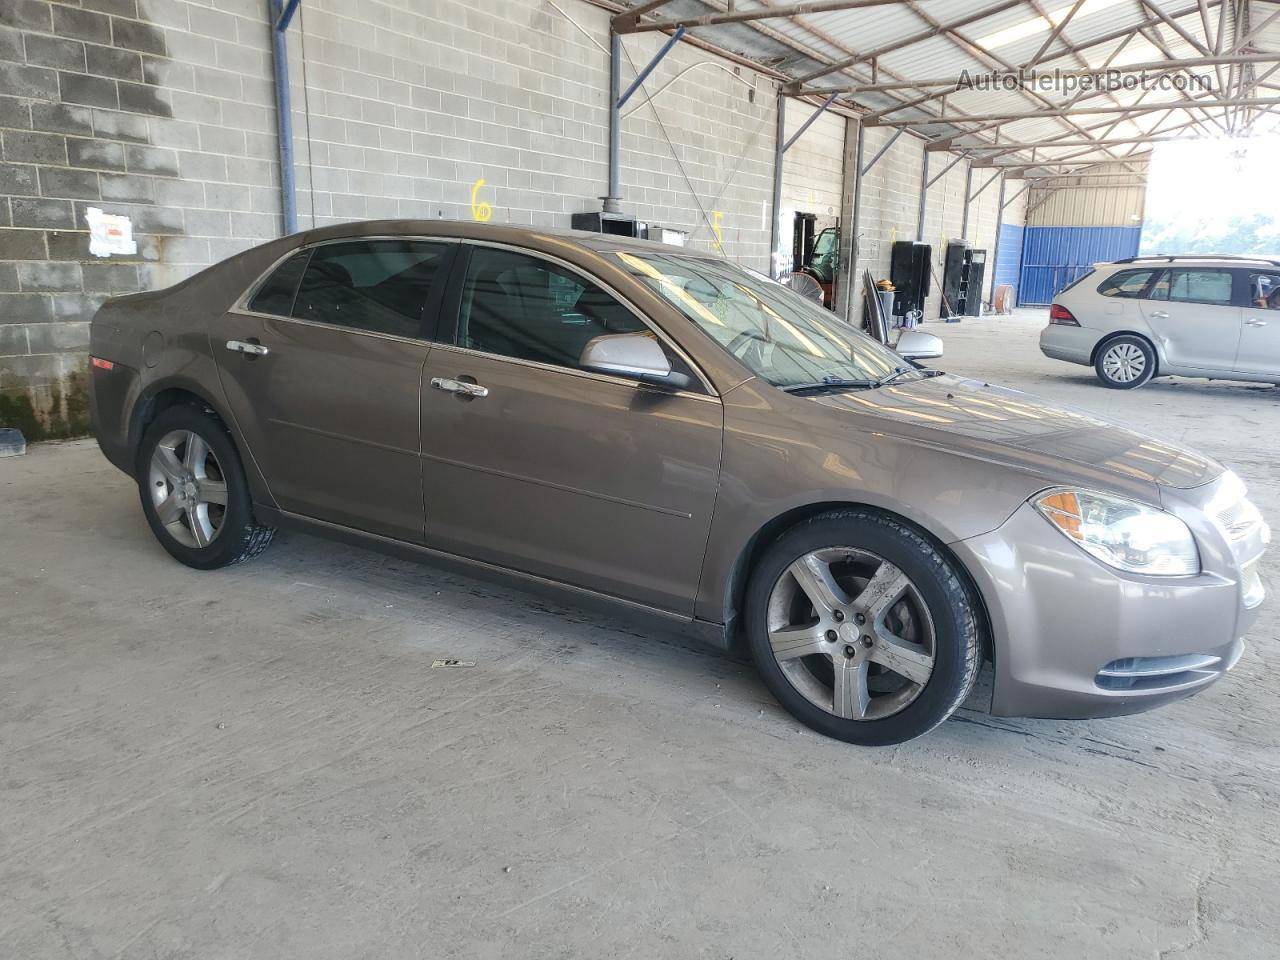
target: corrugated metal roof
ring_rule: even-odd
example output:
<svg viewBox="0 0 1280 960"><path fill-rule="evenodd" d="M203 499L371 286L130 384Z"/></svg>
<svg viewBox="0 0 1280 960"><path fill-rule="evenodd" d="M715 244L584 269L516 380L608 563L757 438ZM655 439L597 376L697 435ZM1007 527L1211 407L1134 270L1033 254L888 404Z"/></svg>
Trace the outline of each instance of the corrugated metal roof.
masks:
<svg viewBox="0 0 1280 960"><path fill-rule="evenodd" d="M878 54L874 65L862 62L814 81L816 87L930 80L1016 69L1039 58L1038 70L1074 70L1199 57L1216 48L1219 12L1227 11L1224 47L1229 50L1276 12L1275 3L1248 3L1237 27L1230 18L1239 5L1208 0L1085 0L1046 47L1054 31L1075 6L1075 0L983 0L990 12L985 14L970 0L904 0L875 6L691 27L691 35L799 79L837 62ZM910 123L914 131L931 139L956 136L979 124L965 124L959 117L1029 113L1069 105L1073 94L1060 90L970 90L958 90L894 112L886 119ZM1141 137L1159 123L1158 132L1183 125L1191 114L1165 120L1163 111L1124 117L1116 112L1002 120L998 139L1009 142L1041 143L1036 160L1080 155L1081 147L1053 148L1053 139L1080 140L1105 133L1108 138ZM1078 108L1174 102L1189 96L1176 90L1130 90L1085 94L1074 104ZM865 111L882 111L944 90L906 86L899 89L855 92L845 95L845 101ZM677 21L727 12L727 0L672 0L644 16L647 20ZM1280 49L1280 19L1261 28L1246 52ZM738 0L732 7L737 13L792 6L796 0ZM1242 114L1230 121L1219 107L1217 120L1201 120L1201 134L1246 121ZM1273 63L1234 68L1236 76L1259 77L1280 60L1279 54ZM1145 147L1095 148L1100 160ZM1273 87L1259 87L1251 96L1280 96L1280 72ZM1175 26L1154 16L1153 7L1160 8ZM1205 66L1196 71L1217 78L1217 69ZM1008 161L1026 162L1029 153L1005 157ZM940 111L957 122L937 123ZM1230 68L1221 68L1226 89ZM990 140L991 128L978 133Z"/></svg>

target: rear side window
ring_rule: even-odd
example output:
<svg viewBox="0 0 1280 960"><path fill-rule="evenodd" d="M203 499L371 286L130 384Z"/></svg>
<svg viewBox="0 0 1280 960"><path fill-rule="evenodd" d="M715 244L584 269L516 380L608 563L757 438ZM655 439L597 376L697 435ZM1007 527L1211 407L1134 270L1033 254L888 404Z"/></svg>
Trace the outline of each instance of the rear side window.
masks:
<svg viewBox="0 0 1280 960"><path fill-rule="evenodd" d="M1189 302L1228 306L1232 304L1233 277L1231 271L1215 269L1173 269L1165 272L1152 290L1151 298L1179 302Z"/></svg>
<svg viewBox="0 0 1280 960"><path fill-rule="evenodd" d="M300 284L292 313L295 318L363 331L415 338L423 338L422 317L425 304L448 249L446 244L419 241L371 240L334 243L315 247Z"/></svg>
<svg viewBox="0 0 1280 960"><path fill-rule="evenodd" d="M472 251L459 312L458 345L497 355L578 369L580 354L590 339L607 334L647 332L647 327L632 312L600 288L575 273L550 262L526 255L492 248L476 247Z"/></svg>
<svg viewBox="0 0 1280 960"><path fill-rule="evenodd" d="M290 316L299 282L311 251L306 250L292 256L279 266L261 286L250 301L248 307L251 311L282 316Z"/></svg>
<svg viewBox="0 0 1280 960"><path fill-rule="evenodd" d="M1103 296L1122 298L1136 298L1140 296L1156 271L1152 269L1142 269L1138 270L1123 270L1113 274L1101 283L1096 290Z"/></svg>

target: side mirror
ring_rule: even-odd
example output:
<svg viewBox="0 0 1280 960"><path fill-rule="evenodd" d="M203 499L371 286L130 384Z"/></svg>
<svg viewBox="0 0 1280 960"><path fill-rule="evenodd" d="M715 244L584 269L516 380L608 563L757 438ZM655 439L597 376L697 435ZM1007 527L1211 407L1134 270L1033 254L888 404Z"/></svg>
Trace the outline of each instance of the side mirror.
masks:
<svg viewBox="0 0 1280 960"><path fill-rule="evenodd" d="M895 347L896 352L901 356L907 359L914 360L937 359L943 356L944 348L943 341L936 336L915 330L907 330L901 334Z"/></svg>
<svg viewBox="0 0 1280 960"><path fill-rule="evenodd" d="M589 341L583 349L579 362L580 367L586 370L639 380L643 382L681 389L689 386L688 375L674 371L666 353L656 337L641 333L627 333L598 336Z"/></svg>

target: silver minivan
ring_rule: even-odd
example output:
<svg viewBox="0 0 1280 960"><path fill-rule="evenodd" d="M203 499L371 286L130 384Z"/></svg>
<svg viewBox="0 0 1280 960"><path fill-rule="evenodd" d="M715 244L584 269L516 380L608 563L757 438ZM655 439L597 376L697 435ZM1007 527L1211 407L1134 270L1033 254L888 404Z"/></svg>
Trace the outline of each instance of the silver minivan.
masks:
<svg viewBox="0 0 1280 960"><path fill-rule="evenodd" d="M1050 358L1093 366L1100 381L1107 387L1132 390L1156 376L1202 377L1280 383L1280 259L1215 256L1187 257L1131 257L1098 265L1058 293L1050 310L1049 323L1040 335L1040 350Z"/></svg>

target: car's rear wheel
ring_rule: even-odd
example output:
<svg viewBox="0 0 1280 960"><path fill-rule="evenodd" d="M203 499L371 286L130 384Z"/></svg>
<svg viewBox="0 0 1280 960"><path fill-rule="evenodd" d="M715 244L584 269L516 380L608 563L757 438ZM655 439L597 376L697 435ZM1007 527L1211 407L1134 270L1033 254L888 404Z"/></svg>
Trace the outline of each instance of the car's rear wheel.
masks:
<svg viewBox="0 0 1280 960"><path fill-rule="evenodd" d="M746 601L747 635L753 657L770 692L801 722L826 735L861 745L892 745L920 736L950 716L967 696L979 671L981 647L976 602L955 564L918 531L886 514L868 510L844 510L821 515L795 527L768 548L753 572Z"/></svg>
<svg viewBox="0 0 1280 960"><path fill-rule="evenodd" d="M180 562L198 569L212 569L247 560L266 549L275 531L254 521L250 494L238 453L225 426L212 414L191 404L166 408L147 428L140 444L136 471L144 513L153 532L164 548Z"/></svg>
<svg viewBox="0 0 1280 960"><path fill-rule="evenodd" d="M1154 349L1144 338L1132 335L1122 335L1106 341L1098 351L1095 362L1095 370L1099 379L1105 386L1115 389L1133 389L1146 383L1155 375L1157 362Z"/></svg>

